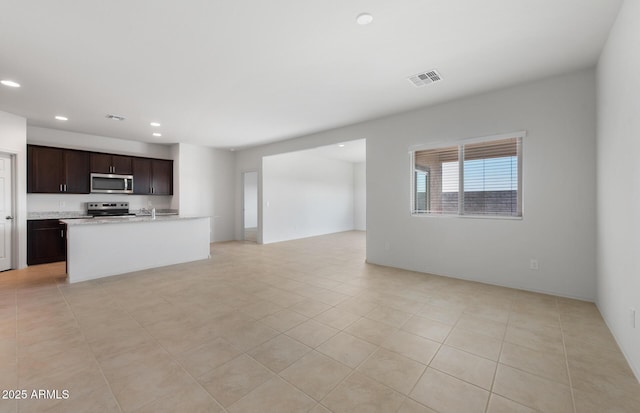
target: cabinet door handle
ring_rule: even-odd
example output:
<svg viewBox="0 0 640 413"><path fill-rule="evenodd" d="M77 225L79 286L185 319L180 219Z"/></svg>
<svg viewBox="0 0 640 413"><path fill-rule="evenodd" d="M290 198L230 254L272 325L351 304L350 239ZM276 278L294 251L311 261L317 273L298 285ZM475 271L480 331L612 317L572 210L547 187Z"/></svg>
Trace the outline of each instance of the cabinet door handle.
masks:
<svg viewBox="0 0 640 413"><path fill-rule="evenodd" d="M60 230L60 234L61 238L64 238L64 230Z"/></svg>
<svg viewBox="0 0 640 413"><path fill-rule="evenodd" d="M63 192L63 184L60 184L59 187L60 192Z"/></svg>

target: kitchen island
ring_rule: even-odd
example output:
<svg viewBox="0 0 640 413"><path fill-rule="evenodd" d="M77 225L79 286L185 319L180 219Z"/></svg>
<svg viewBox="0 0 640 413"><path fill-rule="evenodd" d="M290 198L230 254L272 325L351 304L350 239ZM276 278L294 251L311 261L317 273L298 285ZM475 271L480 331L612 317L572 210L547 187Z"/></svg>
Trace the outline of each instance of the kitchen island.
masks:
<svg viewBox="0 0 640 413"><path fill-rule="evenodd" d="M175 215L167 215L154 218L141 216L61 220L67 227L67 269L68 281L72 283L140 270L205 259L210 258L210 217L186 217Z"/></svg>

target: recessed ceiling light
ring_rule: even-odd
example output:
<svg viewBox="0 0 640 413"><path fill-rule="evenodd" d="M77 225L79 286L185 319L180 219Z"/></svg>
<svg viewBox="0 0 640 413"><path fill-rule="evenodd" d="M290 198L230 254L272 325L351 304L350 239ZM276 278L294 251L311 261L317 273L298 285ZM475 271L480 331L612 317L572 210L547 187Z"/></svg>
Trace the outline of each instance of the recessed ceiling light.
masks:
<svg viewBox="0 0 640 413"><path fill-rule="evenodd" d="M342 148L343 147L345 147L345 144L339 144L338 146Z"/></svg>
<svg viewBox="0 0 640 413"><path fill-rule="evenodd" d="M373 20L373 16L371 14L367 13L362 13L357 16L356 21L359 25L366 25L370 24Z"/></svg>
<svg viewBox="0 0 640 413"><path fill-rule="evenodd" d="M156 122L152 122L151 121L150 126L155 127L160 127L161 125L160 123Z"/></svg>
<svg viewBox="0 0 640 413"><path fill-rule="evenodd" d="M14 81L10 80L0 80L0 83L3 85L10 87L16 88L20 87L20 84Z"/></svg>
<svg viewBox="0 0 640 413"><path fill-rule="evenodd" d="M156 137L160 137L163 135L160 133L156 132L152 134L152 135Z"/></svg>
<svg viewBox="0 0 640 413"><path fill-rule="evenodd" d="M55 116L55 119L61 121L67 121L68 119L67 117L63 116Z"/></svg>

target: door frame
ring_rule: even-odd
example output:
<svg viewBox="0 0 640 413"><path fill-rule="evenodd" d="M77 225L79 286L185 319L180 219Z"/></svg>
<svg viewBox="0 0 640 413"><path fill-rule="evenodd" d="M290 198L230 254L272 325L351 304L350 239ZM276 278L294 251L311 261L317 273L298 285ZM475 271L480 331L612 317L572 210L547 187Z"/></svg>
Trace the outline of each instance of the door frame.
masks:
<svg viewBox="0 0 640 413"><path fill-rule="evenodd" d="M259 200L260 186L260 175L258 170L253 170L249 170L241 171L241 228L242 240L246 242L245 235L245 178L246 174L252 173L256 173L256 228L257 232L256 237L256 243L260 243L257 241L261 238L260 235L260 215L259 208L260 204Z"/></svg>
<svg viewBox="0 0 640 413"><path fill-rule="evenodd" d="M10 185L10 194L11 198L10 205L10 214L13 218L10 223L11 232L10 241L9 239L11 251L9 259L10 261L10 266L9 270L17 269L19 265L18 237L17 214L17 194L16 190L17 186L16 154L11 152L7 152L0 149L0 154L4 157L8 157L11 177L9 185Z"/></svg>

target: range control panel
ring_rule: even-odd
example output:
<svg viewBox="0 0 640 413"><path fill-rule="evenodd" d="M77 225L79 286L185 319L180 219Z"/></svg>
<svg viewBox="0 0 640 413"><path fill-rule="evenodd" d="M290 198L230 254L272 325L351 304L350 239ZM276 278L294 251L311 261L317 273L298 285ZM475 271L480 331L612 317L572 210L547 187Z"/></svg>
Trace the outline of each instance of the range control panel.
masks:
<svg viewBox="0 0 640 413"><path fill-rule="evenodd" d="M88 215L99 216L108 216L129 215L129 202L87 202L87 211Z"/></svg>
<svg viewBox="0 0 640 413"><path fill-rule="evenodd" d="M127 202L100 202L96 203L88 203L87 206L88 209L120 209L124 208L128 209L129 207L129 203Z"/></svg>

